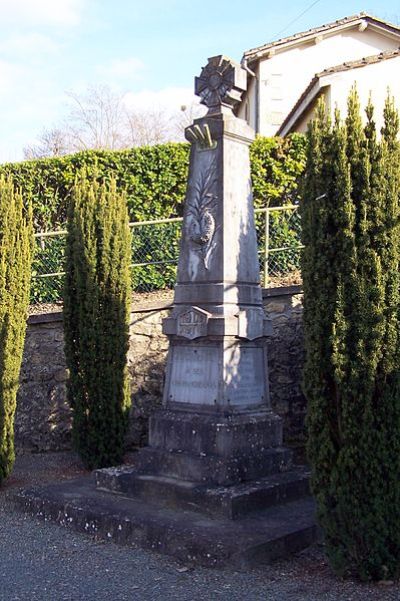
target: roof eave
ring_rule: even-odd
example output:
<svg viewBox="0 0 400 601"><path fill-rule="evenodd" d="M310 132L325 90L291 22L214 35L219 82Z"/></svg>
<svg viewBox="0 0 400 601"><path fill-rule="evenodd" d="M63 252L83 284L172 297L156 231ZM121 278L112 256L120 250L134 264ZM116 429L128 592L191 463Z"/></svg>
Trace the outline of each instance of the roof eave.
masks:
<svg viewBox="0 0 400 601"><path fill-rule="evenodd" d="M294 39L286 38L244 52L243 58L250 65L265 57L272 51L278 52L281 50L286 50L294 46L301 45L309 42L322 35L328 37L336 34L341 31L353 28L360 25L365 20L368 25L377 30L382 31L394 38L400 38L400 28L380 20L369 15L360 15L345 23L339 23L329 28L323 29L323 27L306 32L300 37Z"/></svg>

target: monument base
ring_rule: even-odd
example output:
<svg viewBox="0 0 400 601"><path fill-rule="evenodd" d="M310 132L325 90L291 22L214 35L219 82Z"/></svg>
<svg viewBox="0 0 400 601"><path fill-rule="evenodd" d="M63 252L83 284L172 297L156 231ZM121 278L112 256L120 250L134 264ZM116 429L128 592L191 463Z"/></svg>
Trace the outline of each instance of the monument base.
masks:
<svg viewBox="0 0 400 601"><path fill-rule="evenodd" d="M249 566L289 555L302 549L319 539L320 533L315 521L315 505L309 490L309 472L303 467L291 465L291 452L281 446L281 420L269 411L221 416L175 411L161 410L152 419L150 433L151 446L140 450L136 455L134 465L96 470L93 476L20 492L16 502L27 512L45 520L52 520L70 528L122 544L135 545L174 557L180 561L207 566Z"/></svg>

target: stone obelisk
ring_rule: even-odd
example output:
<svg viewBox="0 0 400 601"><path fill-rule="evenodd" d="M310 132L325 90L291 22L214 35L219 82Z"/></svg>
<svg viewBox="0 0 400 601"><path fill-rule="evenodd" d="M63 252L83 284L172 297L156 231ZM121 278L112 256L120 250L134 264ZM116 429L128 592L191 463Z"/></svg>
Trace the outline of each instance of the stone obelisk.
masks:
<svg viewBox="0 0 400 601"><path fill-rule="evenodd" d="M153 416L150 422L149 447L142 452L141 466L166 476L221 485L231 484L263 476L285 469L289 463L290 454L282 447L282 427L280 418L271 411L268 386L266 339L271 325L263 311L250 175L249 146L254 138L254 132L245 122L234 115L233 110L246 88L247 73L241 66L223 56L217 56L210 59L195 81L195 90L208 110L206 116L197 120L184 132L191 145L189 175L184 212L180 253L173 311L170 317L164 320L163 329L170 342L163 402L164 408Z"/></svg>

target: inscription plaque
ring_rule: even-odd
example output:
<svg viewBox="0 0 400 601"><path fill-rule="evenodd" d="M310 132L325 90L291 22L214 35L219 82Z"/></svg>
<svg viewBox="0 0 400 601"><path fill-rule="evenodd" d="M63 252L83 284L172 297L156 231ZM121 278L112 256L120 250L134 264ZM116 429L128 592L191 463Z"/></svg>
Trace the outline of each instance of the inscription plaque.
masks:
<svg viewBox="0 0 400 601"><path fill-rule="evenodd" d="M180 402L193 404L214 405L218 396L219 369L218 352L218 348L179 346L173 348L172 364L167 401Z"/></svg>
<svg viewBox="0 0 400 601"><path fill-rule="evenodd" d="M244 347L234 347L225 351L228 355L225 370L225 376L226 386L225 393L230 405L251 406L263 403L265 399L266 389L266 384L263 377L265 373L264 364L264 353L262 348L254 347L242 348Z"/></svg>

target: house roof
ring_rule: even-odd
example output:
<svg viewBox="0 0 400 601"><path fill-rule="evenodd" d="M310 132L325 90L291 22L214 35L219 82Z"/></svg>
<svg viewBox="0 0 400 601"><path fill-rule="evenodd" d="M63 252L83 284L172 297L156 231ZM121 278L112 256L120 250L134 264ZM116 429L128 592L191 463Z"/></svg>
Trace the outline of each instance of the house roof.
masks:
<svg viewBox="0 0 400 601"><path fill-rule="evenodd" d="M327 68L315 75L297 101L277 131L276 135L286 135L287 126L293 121L292 125L298 120L299 116L294 119L295 115L304 104L303 111L318 94L322 86L319 81L325 76L341 72L359 68L385 61L393 58L400 57L400 48L395 50L382 52L376 55L366 57L352 61L348 61L338 65Z"/></svg>
<svg viewBox="0 0 400 601"><path fill-rule="evenodd" d="M293 35L273 41L258 47L246 51L243 56L243 60L250 63L254 62L267 55L271 50L283 48L286 46L295 45L299 43L303 43L325 33L331 33L366 23L372 25L389 33L396 35L400 37L400 27L363 12L358 14L346 17Z"/></svg>

